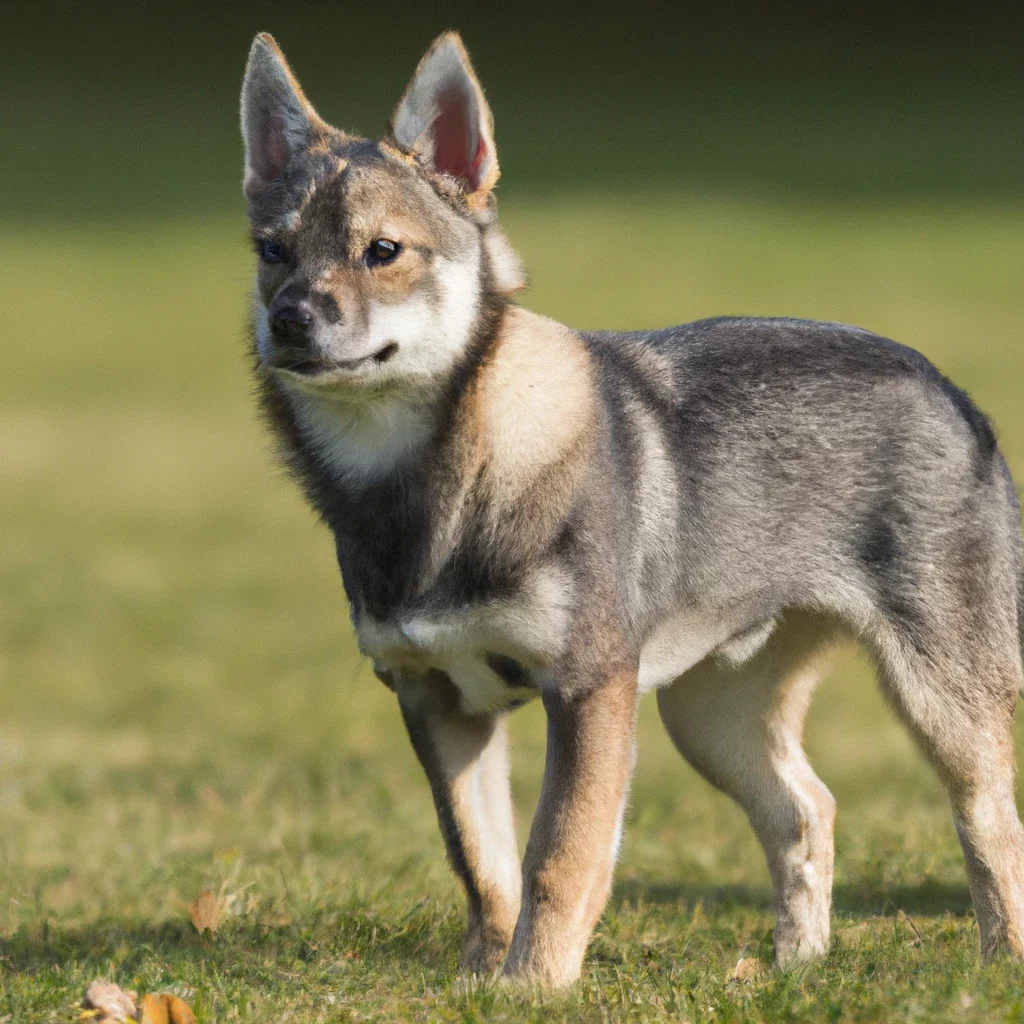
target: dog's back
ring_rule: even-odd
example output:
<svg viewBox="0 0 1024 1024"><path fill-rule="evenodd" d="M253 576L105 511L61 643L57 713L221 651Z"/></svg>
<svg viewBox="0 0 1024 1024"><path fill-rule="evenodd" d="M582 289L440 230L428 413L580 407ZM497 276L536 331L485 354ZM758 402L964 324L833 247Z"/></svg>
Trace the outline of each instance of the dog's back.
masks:
<svg viewBox="0 0 1024 1024"><path fill-rule="evenodd" d="M736 617L746 629L792 606L811 607L868 627L877 609L915 644L941 628L943 614L971 615L979 575L1013 601L1020 573L1019 511L1016 494L989 423L967 396L914 350L855 327L797 320L726 317L651 332L586 334L608 413L610 452L624 496L618 499L622 578L629 581L630 606L641 630L667 611L666 602Z"/></svg>

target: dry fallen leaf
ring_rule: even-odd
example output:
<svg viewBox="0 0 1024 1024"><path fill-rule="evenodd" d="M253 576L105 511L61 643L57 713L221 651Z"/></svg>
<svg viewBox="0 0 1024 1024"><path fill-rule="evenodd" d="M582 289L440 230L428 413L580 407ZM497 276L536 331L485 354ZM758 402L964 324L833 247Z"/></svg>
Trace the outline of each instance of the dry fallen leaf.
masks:
<svg viewBox="0 0 1024 1024"><path fill-rule="evenodd" d="M137 1020L137 994L132 991L124 991L114 983L102 980L95 980L88 987L82 1003L83 1010L82 1019L94 1021L98 1024L121 1024L125 1022Z"/></svg>
<svg viewBox="0 0 1024 1024"><path fill-rule="evenodd" d="M734 987L740 984L753 982L761 970L761 964L756 956L746 956L740 958L734 968L726 978L727 987Z"/></svg>
<svg viewBox="0 0 1024 1024"><path fill-rule="evenodd" d="M201 935L208 931L211 935L216 934L221 922L226 906L226 901L220 896L216 896L209 890L204 890L196 900L190 904L188 909L191 920L196 929Z"/></svg>
<svg viewBox="0 0 1024 1024"><path fill-rule="evenodd" d="M196 1019L190 1007L181 999L168 993L164 993L158 996L148 995L143 1000L140 1024L196 1024Z"/></svg>
<svg viewBox="0 0 1024 1024"><path fill-rule="evenodd" d="M146 995L142 1001L141 1009L137 1006L138 998L135 992L125 991L115 984L97 979L89 985L82 1003L83 1011L80 1020L94 1024L148 1024L196 1024L196 1018L192 1010L183 1000L169 993Z"/></svg>
<svg viewBox="0 0 1024 1024"><path fill-rule="evenodd" d="M188 906L188 912L194 926L201 935L207 932L214 936L227 915L250 886L246 885L233 891L228 891L232 880L227 878L221 885L216 896L211 890L204 890L196 900Z"/></svg>
<svg viewBox="0 0 1024 1024"><path fill-rule="evenodd" d="M142 1014L140 1024L169 1024L169 1015L166 1006L163 1001L151 995L144 996L142 1007Z"/></svg>

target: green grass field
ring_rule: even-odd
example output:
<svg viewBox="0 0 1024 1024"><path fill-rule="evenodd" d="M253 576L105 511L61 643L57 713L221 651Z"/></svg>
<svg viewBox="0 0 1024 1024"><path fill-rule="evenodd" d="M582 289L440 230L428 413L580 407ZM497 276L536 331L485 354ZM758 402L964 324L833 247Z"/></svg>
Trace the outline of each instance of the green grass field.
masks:
<svg viewBox="0 0 1024 1024"><path fill-rule="evenodd" d="M173 989L195 1005L200 1021L848 1021L1024 1021L1024 967L980 964L962 861L941 789L882 705L864 663L851 651L819 694L807 732L814 763L839 800L833 948L824 962L784 975L769 970L772 918L766 866L742 814L685 766L662 733L649 699L642 708L640 757L615 891L589 952L582 983L568 995L532 999L459 977L456 969L463 900L445 864L430 798L391 697L356 654L331 542L270 458L268 439L252 408L242 335L251 266L242 219L47 233L8 229L0 258L6 349L0 392L0 1022L68 1020L89 979L105 976L136 990ZM555 206L511 205L504 218L534 277L527 305L580 326L647 326L730 312L788 314L858 323L923 349L992 415L1014 471L1024 481L1024 420L1019 401L1024 361L1024 206L791 208L696 196L624 206L598 198ZM543 762L543 712L533 705L514 716L514 784L524 839ZM186 908L206 888L226 904L217 934L199 936ZM765 963L745 981L729 981L739 958L753 956Z"/></svg>

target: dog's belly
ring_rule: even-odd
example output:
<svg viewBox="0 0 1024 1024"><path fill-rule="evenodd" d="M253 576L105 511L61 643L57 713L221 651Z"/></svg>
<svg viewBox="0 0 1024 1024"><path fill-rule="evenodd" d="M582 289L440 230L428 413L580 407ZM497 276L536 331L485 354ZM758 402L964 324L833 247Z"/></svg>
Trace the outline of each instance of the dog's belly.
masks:
<svg viewBox="0 0 1024 1024"><path fill-rule="evenodd" d="M774 618L750 624L742 624L724 615L710 615L687 609L670 614L651 630L641 650L637 684L642 694L670 684L709 655L737 665L744 663L755 655L767 641L776 626Z"/></svg>

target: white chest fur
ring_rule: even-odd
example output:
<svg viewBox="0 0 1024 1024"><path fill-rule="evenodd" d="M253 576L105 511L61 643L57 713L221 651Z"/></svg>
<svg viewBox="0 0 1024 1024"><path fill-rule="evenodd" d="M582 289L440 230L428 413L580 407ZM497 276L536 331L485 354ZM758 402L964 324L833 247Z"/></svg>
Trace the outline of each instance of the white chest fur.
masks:
<svg viewBox="0 0 1024 1024"><path fill-rule="evenodd" d="M383 623L365 615L360 621L357 632L360 649L373 660L378 669L421 672L433 669L444 673L459 691L462 711L473 714L497 711L536 697L546 678L546 673L536 665L528 666L519 658L489 650L484 634L469 639L465 626L422 617L409 618L398 624ZM500 671L505 666L513 666L515 671Z"/></svg>
<svg viewBox="0 0 1024 1024"><path fill-rule="evenodd" d="M436 669L446 674L459 691L464 711L477 714L511 706L536 695L550 684L552 667L563 650L569 618L567 583L560 571L548 565L536 571L515 595L436 615L414 614L385 622L363 613L356 628L360 650L374 661L379 669L422 671Z"/></svg>

